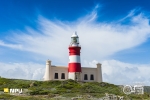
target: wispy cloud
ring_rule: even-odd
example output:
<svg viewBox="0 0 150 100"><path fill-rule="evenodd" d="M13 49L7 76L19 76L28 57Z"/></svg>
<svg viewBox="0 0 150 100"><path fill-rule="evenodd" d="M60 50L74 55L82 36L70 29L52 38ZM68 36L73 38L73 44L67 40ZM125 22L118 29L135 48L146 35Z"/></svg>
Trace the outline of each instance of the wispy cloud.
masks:
<svg viewBox="0 0 150 100"><path fill-rule="evenodd" d="M11 38L15 39L13 42L15 42L22 46L22 50L28 51L44 55L44 56L48 56L52 58L59 59L59 61L65 61L67 64L68 56L67 58L68 52L67 48L70 42L70 37L73 32L76 31L78 32L80 39L80 43L82 47L82 59L90 60L97 59L97 60L101 58L109 56L119 51L130 48L134 47L141 44L146 41L149 37L150 33L150 29L149 20L147 17L140 13L139 14L135 16L131 16L130 23L126 25L120 23L110 22L112 23L107 23L95 22L96 18L96 13L98 13L94 10L90 15L83 17L75 22L65 22L57 20L58 21L52 21L47 19L43 17L39 17L39 18L38 22L39 26L38 30L34 30L30 28L28 28L26 32L13 32L16 34ZM5 44L6 46L9 44ZM91 52L93 53L89 53L89 51ZM130 12L134 13L133 11Z"/></svg>
<svg viewBox="0 0 150 100"><path fill-rule="evenodd" d="M22 45L18 44L10 44L6 43L1 40L0 41L0 46L9 47L10 48L17 49L21 49L22 47Z"/></svg>
<svg viewBox="0 0 150 100"><path fill-rule="evenodd" d="M136 8L130 11L126 16L119 20L120 22L123 21L124 21L129 18L129 19L140 13L142 13L141 10L141 8L139 7L137 8Z"/></svg>

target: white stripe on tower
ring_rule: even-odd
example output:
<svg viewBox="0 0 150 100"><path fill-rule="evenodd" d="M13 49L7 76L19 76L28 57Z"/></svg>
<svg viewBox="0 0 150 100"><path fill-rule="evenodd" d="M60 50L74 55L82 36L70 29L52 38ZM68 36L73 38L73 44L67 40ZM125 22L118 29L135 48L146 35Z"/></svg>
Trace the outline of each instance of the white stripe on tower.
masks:
<svg viewBox="0 0 150 100"><path fill-rule="evenodd" d="M76 55L70 55L69 58L69 63L80 63L80 56Z"/></svg>

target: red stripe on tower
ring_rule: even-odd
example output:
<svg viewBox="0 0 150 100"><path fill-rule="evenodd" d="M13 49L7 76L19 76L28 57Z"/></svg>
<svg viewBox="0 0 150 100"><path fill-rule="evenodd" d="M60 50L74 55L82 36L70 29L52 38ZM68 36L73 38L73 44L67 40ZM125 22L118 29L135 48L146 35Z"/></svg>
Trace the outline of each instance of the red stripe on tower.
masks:
<svg viewBox="0 0 150 100"><path fill-rule="evenodd" d="M81 47L71 47L73 46L69 47L69 53L70 57L72 55L79 55L80 57L80 51Z"/></svg>

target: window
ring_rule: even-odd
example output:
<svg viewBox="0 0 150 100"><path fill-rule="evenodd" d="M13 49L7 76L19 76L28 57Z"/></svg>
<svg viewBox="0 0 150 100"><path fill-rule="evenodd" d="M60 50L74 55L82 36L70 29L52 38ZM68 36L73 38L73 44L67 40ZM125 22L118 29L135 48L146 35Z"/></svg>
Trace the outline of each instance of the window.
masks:
<svg viewBox="0 0 150 100"><path fill-rule="evenodd" d="M65 79L65 73L62 73L61 75L61 79Z"/></svg>
<svg viewBox="0 0 150 100"><path fill-rule="evenodd" d="M58 73L55 73L55 74L54 78L57 79L58 79Z"/></svg>
<svg viewBox="0 0 150 100"><path fill-rule="evenodd" d="M94 75L92 74L91 73L90 80L94 80Z"/></svg>
<svg viewBox="0 0 150 100"><path fill-rule="evenodd" d="M88 78L87 74L84 74L84 80L88 80Z"/></svg>

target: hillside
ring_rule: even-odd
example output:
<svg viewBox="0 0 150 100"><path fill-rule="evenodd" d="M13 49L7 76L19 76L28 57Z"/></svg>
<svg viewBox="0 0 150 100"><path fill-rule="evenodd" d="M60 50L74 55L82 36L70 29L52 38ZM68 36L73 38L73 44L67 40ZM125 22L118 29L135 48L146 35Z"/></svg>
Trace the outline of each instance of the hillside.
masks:
<svg viewBox="0 0 150 100"><path fill-rule="evenodd" d="M101 83L95 82L84 82L86 83L81 82L77 82L72 80L60 81L45 81L47 82L41 81L26 80L12 79L0 78L0 89L1 93L0 95L0 99L6 99L21 100L19 99L26 100L30 100L28 99L37 100L46 99L50 100L54 100L54 98L62 98L59 100L66 100L68 99L66 98L71 98L69 100L74 97L80 97L80 99L78 100L86 100L92 98L101 98L106 96L106 93L111 94L113 94L117 96L123 96L124 98L124 100L128 100L131 98L137 100L148 100L148 99L150 100L149 93L146 93L142 95L133 94L127 95L124 94L121 87L113 84L102 82ZM20 88L28 90L28 91L23 92L23 94L19 95L9 95L9 93L2 93L4 88ZM145 90L148 92L150 91L150 87L147 86ZM13 99L14 98L16 99Z"/></svg>

